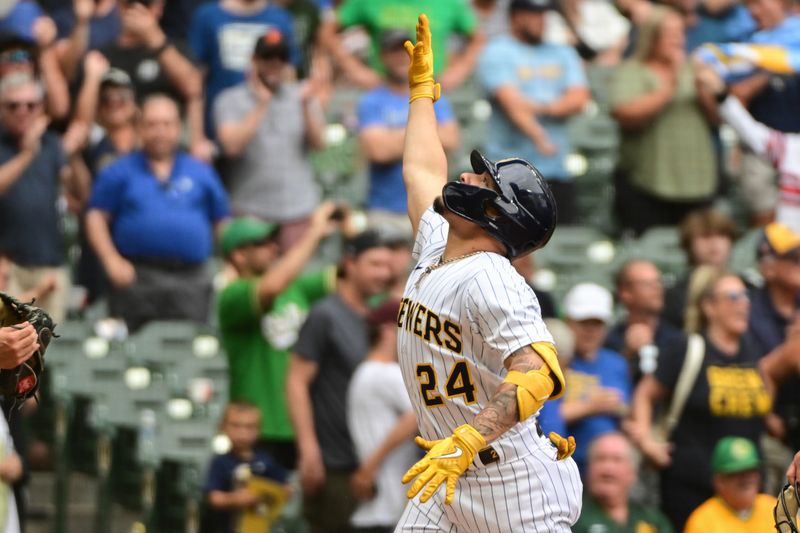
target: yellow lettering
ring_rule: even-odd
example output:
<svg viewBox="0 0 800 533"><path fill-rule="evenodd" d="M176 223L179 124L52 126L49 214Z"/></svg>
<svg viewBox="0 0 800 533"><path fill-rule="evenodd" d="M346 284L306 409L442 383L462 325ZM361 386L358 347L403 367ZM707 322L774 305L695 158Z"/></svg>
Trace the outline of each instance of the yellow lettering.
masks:
<svg viewBox="0 0 800 533"><path fill-rule="evenodd" d="M713 416L726 417L748 418L759 417L767 413L771 407L770 397L758 372L752 368L711 367L707 368L706 373L709 385L709 408Z"/></svg>

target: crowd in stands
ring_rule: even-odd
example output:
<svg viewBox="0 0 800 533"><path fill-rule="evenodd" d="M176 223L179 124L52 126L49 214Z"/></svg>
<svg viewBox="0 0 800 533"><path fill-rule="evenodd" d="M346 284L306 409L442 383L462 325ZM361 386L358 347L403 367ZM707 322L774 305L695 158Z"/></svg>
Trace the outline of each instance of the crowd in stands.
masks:
<svg viewBox="0 0 800 533"><path fill-rule="evenodd" d="M800 211L800 74L759 71L730 81L692 56L703 43L746 42L800 46L800 4L793 0L376 0L20 0L0 4L0 290L38 302L59 322L83 317L87 308L102 308L123 336L155 320L188 320L215 326L228 358L230 401L221 426L233 447L209 466L205 501L216 513L213 531L234 532L237 515L263 502L242 483L242 475L271 478L279 499L303 497L303 515L312 532L391 531L406 502L400 477L416 453L411 444L417 427L396 364L395 327L415 242L407 216L401 164L408 104L406 50L419 12L431 19L436 76L444 95L435 105L439 135L457 177L456 154L480 147L489 158L523 157L538 167L554 192L562 226L580 223L582 183L575 168L571 122L604 106L619 140L607 185L614 188L612 236L636 237L664 225L678 232L689 263L678 280L665 277L651 256L627 260L605 285L581 279L563 297L534 288L555 339L568 386L564 398L548 403L539 415L542 428L577 437L575 457L585 484L583 513L574 531L772 531L765 509L780 486L793 452L800 448ZM357 140L362 196L332 198L312 160L345 129ZM468 137L453 100L469 86L488 107L484 136ZM732 250L740 234L758 231L751 253L757 272L745 279L731 269ZM25 448L0 445L0 485L20 480ZM514 264L533 287L536 254ZM28 333L0 327L0 345ZM346 94L356 94L351 110L337 108ZM342 243L335 259L318 252ZM0 349L0 368L12 366ZM4 531L19 531L9 517Z"/></svg>

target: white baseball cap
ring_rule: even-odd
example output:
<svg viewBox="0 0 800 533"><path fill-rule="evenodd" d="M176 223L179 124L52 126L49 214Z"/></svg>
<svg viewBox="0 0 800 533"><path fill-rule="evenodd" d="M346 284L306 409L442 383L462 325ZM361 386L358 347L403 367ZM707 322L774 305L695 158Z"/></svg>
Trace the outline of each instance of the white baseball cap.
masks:
<svg viewBox="0 0 800 533"><path fill-rule="evenodd" d="M603 287L594 283L580 283L571 288L566 295L564 301L564 310L566 318L573 320L578 320L599 319L607 324L611 323L613 316L613 303L611 293Z"/></svg>

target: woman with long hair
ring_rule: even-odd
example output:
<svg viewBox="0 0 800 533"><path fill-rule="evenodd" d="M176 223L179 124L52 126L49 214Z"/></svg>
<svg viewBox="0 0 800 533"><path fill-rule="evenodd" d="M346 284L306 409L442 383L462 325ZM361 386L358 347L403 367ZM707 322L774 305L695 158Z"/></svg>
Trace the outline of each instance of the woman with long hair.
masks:
<svg viewBox="0 0 800 533"><path fill-rule="evenodd" d="M610 89L611 114L621 127L620 159L617 170L617 210L623 227L639 234L654 225L677 225L690 210L707 205L716 193L717 173L711 126L716 120L716 105L712 95L706 90L698 90L695 81L695 69L685 54L685 31L683 19L674 11L664 6L654 6L639 26L633 56L621 64L613 76Z"/></svg>
<svg viewBox="0 0 800 533"><path fill-rule="evenodd" d="M689 350L689 340L678 343L660 353L656 370L642 379L634 392L630 433L643 455L660 470L660 479L662 508L677 531L681 531L689 513L714 494L709 459L717 441L724 436L740 436L758 442L764 429L764 417L769 412L772 400L757 367L761 353L746 335L750 305L745 284L735 274L712 267L702 266L696 269L690 281L686 320L686 333L699 335L702 339L702 365L689 382L688 394L676 425L664 442L653 435L656 423L652 417L659 403L661 413L669 412Z"/></svg>

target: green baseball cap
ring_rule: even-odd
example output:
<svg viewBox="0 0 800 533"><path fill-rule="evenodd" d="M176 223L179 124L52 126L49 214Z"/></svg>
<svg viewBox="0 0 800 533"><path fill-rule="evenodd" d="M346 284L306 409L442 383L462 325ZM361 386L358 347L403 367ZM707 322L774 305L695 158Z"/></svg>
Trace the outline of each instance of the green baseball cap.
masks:
<svg viewBox="0 0 800 533"><path fill-rule="evenodd" d="M223 255L227 256L234 250L240 247L262 241L270 237L276 233L278 229L278 225L273 223L266 222L250 217L242 217L234 219L227 224L223 230L220 239L220 247Z"/></svg>
<svg viewBox="0 0 800 533"><path fill-rule="evenodd" d="M731 474L754 469L759 467L761 463L756 446L751 440L741 437L735 437L729 436L719 440L715 447L712 456L711 465L713 473Z"/></svg>

